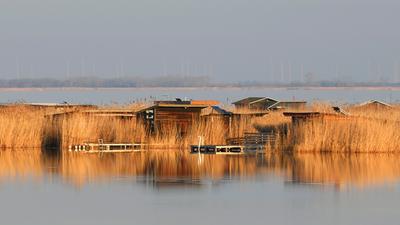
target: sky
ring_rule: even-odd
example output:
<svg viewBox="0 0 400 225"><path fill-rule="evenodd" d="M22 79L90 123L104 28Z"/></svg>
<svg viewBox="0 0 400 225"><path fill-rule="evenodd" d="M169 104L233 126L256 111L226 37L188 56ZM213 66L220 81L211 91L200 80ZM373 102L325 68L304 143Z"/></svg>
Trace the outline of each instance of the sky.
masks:
<svg viewBox="0 0 400 225"><path fill-rule="evenodd" d="M389 0L200 0L19 0L0 0L0 77L5 78L25 78L46 77L61 78L79 76L117 77L124 76L144 76L154 77L164 75L208 76L215 81L288 81L304 80L307 76L316 79L363 81L387 80L392 81L400 81L400 31L398 23L400 19L400 1Z"/></svg>

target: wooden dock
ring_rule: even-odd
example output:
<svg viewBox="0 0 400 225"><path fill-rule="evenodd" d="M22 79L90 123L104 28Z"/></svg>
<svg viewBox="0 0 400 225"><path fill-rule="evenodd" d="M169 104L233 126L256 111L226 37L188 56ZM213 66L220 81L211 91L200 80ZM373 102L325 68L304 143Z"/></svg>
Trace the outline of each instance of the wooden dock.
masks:
<svg viewBox="0 0 400 225"><path fill-rule="evenodd" d="M269 143L271 143L275 142L275 134L271 133L245 133L243 137L229 138L227 139L227 143L230 145L242 145L247 147L248 148L256 147L261 145L264 146Z"/></svg>
<svg viewBox="0 0 400 225"><path fill-rule="evenodd" d="M76 151L74 152L94 153L119 152L136 152L143 151L143 146L145 146L144 144L130 143L103 143L100 139L98 143L85 143L77 145L71 145L68 150L71 152Z"/></svg>
<svg viewBox="0 0 400 225"><path fill-rule="evenodd" d="M244 147L239 145L196 145L192 145L190 151L191 149L191 153L211 154L243 154L244 152Z"/></svg>
<svg viewBox="0 0 400 225"><path fill-rule="evenodd" d="M212 154L238 154L251 153L264 152L266 144L272 144L275 140L275 135L271 133L245 133L244 137L231 138L227 139L227 145L192 145L190 149L191 153Z"/></svg>

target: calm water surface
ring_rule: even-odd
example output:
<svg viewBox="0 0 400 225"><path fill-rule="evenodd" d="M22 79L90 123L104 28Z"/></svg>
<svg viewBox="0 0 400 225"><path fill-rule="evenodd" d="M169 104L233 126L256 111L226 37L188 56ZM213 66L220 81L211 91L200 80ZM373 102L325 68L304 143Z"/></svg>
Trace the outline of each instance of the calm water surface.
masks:
<svg viewBox="0 0 400 225"><path fill-rule="evenodd" d="M230 155L232 156L212 155L199 156L175 151L151 151L140 153L114 154L96 154L66 153L51 155L35 150L24 151L0 151L0 208L2 224L172 224L323 224L399 224L400 192L400 154L286 154Z"/></svg>

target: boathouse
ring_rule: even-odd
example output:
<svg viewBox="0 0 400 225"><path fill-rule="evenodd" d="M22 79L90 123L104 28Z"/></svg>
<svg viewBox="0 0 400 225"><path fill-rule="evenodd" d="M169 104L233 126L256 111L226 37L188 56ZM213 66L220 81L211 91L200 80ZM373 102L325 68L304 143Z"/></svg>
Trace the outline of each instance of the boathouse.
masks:
<svg viewBox="0 0 400 225"><path fill-rule="evenodd" d="M220 103L216 101L202 100L197 100L183 101L178 99L175 101L155 101L153 105L147 108L141 110L136 113L137 121L143 123L148 131L152 132L151 133L166 129L175 128L179 130L182 135L186 134L191 125L195 122L200 120L202 110L208 107L212 107Z"/></svg>

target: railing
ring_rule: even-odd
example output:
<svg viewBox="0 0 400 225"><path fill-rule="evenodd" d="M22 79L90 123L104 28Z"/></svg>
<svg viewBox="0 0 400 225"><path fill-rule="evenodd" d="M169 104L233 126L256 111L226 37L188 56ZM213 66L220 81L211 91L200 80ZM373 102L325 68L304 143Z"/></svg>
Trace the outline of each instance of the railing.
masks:
<svg viewBox="0 0 400 225"><path fill-rule="evenodd" d="M269 133L245 133L243 137L241 137L231 138L227 139L227 144L232 145L241 145L246 146L265 145L269 143L271 143L275 141L275 134L271 132Z"/></svg>

